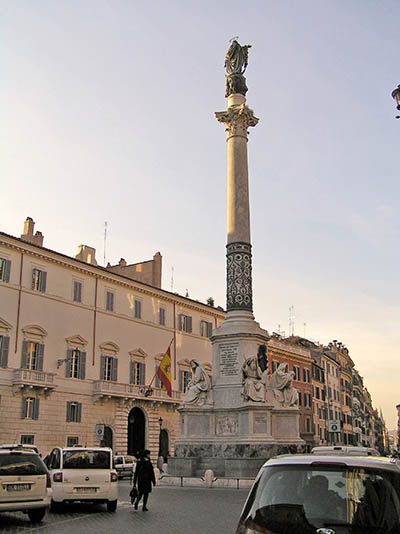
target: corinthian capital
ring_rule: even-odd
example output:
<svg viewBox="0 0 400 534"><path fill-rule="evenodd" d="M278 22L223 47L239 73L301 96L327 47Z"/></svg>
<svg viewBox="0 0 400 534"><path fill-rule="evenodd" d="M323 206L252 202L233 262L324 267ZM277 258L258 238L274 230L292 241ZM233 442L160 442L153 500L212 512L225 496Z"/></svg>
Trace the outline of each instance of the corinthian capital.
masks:
<svg viewBox="0 0 400 534"><path fill-rule="evenodd" d="M225 124L228 137L237 136L247 137L248 133L248 128L252 126L255 127L260 120L254 116L254 112L244 104L240 105L234 105L229 107L226 111L220 112L216 112L215 115L218 121Z"/></svg>

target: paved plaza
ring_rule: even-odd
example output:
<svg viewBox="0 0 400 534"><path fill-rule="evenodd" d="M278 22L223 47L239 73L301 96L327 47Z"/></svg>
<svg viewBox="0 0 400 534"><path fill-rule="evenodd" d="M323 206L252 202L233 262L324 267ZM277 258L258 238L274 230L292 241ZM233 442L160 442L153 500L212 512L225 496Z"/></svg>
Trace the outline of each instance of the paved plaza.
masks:
<svg viewBox="0 0 400 534"><path fill-rule="evenodd" d="M234 533L241 510L249 489L184 487L174 486L156 486L150 496L148 506L150 512L143 512L140 504L138 512L134 510L129 499L130 484L127 479L119 482L119 505L116 513L108 513L104 505L90 506L79 505L69 506L61 513L47 513L43 522L37 525L32 525L27 516L21 513L8 513L0 514L0 534L28 533L53 534L96 534L101 533L126 534L130 532L140 534L222 534Z"/></svg>

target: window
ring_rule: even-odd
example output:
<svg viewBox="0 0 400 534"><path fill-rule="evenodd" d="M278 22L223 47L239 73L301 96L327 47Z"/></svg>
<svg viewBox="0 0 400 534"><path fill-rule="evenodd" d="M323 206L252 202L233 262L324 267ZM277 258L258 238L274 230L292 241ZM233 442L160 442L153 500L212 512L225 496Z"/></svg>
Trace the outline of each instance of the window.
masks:
<svg viewBox="0 0 400 534"><path fill-rule="evenodd" d="M39 399L31 397L23 397L22 414L22 418L25 419L38 419L39 417Z"/></svg>
<svg viewBox="0 0 400 534"><path fill-rule="evenodd" d="M82 404L79 402L71 401L67 401L67 406L66 421L69 422L76 422L80 423L81 422L81 418Z"/></svg>
<svg viewBox="0 0 400 534"><path fill-rule="evenodd" d="M320 399L320 391L319 387L317 387L315 388L316 398L319 399Z"/></svg>
<svg viewBox="0 0 400 534"><path fill-rule="evenodd" d="M192 317L186 315L180 314L178 318L178 329L185 332L191 333L192 331Z"/></svg>
<svg viewBox="0 0 400 534"><path fill-rule="evenodd" d="M69 378L85 379L86 357L86 352L83 352L78 349L68 349L67 352L66 373L66 377Z"/></svg>
<svg viewBox="0 0 400 534"><path fill-rule="evenodd" d="M9 337L7 336L1 336L0 334L0 367L5 368L7 368L8 364L9 339Z"/></svg>
<svg viewBox="0 0 400 534"><path fill-rule="evenodd" d="M114 293L110 291L107 291L106 294L106 310L109 311L114 311Z"/></svg>
<svg viewBox="0 0 400 534"><path fill-rule="evenodd" d="M68 436L67 439L67 447L72 447L79 444L79 437L75 436Z"/></svg>
<svg viewBox="0 0 400 534"><path fill-rule="evenodd" d="M24 341L22 347L22 358L21 367L25 369L36 370L43 371L43 365L44 345L36 342Z"/></svg>
<svg viewBox="0 0 400 534"><path fill-rule="evenodd" d="M141 301L137 300L135 300L134 303L134 314L135 318L141 319L141 305L142 305Z"/></svg>
<svg viewBox="0 0 400 534"><path fill-rule="evenodd" d="M165 326L165 310L164 308L160 308L159 311L159 324L163 326Z"/></svg>
<svg viewBox="0 0 400 534"><path fill-rule="evenodd" d="M6 282L8 283L10 279L11 261L3 258L0 258L0 281Z"/></svg>
<svg viewBox="0 0 400 534"><path fill-rule="evenodd" d="M302 395L300 391L298 393L298 403L300 407L302 404Z"/></svg>
<svg viewBox="0 0 400 534"><path fill-rule="evenodd" d="M130 364L130 384L140 385L144 385L145 383L145 364L141 362L135 361L131 361Z"/></svg>
<svg viewBox="0 0 400 534"><path fill-rule="evenodd" d="M273 361L272 360L271 367L272 373L275 372L279 365L279 362Z"/></svg>
<svg viewBox="0 0 400 534"><path fill-rule="evenodd" d="M185 392L186 392L188 384L192 376L192 375L191 371L183 370L182 369L179 373L179 387L180 391Z"/></svg>
<svg viewBox="0 0 400 534"><path fill-rule="evenodd" d="M36 291L43 292L47 291L46 290L46 284L47 274L45 271L35 268L33 268L32 273L32 289Z"/></svg>
<svg viewBox="0 0 400 534"><path fill-rule="evenodd" d="M73 296L74 303L75 302L82 302L82 283L77 281L74 281Z"/></svg>
<svg viewBox="0 0 400 534"><path fill-rule="evenodd" d="M294 366L293 365L294 379L300 381L301 379L301 371L300 367Z"/></svg>
<svg viewBox="0 0 400 534"><path fill-rule="evenodd" d="M306 432L308 432L308 434L311 430L310 423L310 419L308 418L306 418Z"/></svg>
<svg viewBox="0 0 400 534"><path fill-rule="evenodd" d="M213 323L202 320L200 322L200 335L204 337L211 337L212 333L212 324Z"/></svg>
<svg viewBox="0 0 400 534"><path fill-rule="evenodd" d="M22 444L33 445L34 443L34 435L21 435L20 442Z"/></svg>
<svg viewBox="0 0 400 534"><path fill-rule="evenodd" d="M101 362L100 379L107 381L117 381L118 360L115 357L103 355L101 357Z"/></svg>

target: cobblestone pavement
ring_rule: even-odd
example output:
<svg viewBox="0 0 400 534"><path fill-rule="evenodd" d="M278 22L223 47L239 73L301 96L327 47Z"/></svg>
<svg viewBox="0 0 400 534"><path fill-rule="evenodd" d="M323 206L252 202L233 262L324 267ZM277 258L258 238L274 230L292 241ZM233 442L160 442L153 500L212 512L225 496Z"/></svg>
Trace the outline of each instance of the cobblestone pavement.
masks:
<svg viewBox="0 0 400 534"><path fill-rule="evenodd" d="M27 534L31 533L44 534L97 534L101 533L126 534L130 533L143 534L234 534L239 515L249 489L219 488L211 488L156 486L150 495L148 504L149 512L143 512L140 503L138 512L134 510L129 499L130 482L125 480L119 482L119 501L116 513L107 513L105 505L69 505L60 513L47 513L42 523L33 525L25 514L19 512L0 514L0 534Z"/></svg>

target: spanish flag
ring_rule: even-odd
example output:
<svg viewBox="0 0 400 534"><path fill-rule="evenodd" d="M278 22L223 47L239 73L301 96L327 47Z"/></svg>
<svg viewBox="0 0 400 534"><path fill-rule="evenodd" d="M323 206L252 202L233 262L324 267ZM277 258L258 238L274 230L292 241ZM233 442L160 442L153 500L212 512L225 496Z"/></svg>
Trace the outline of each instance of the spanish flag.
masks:
<svg viewBox="0 0 400 534"><path fill-rule="evenodd" d="M163 358L157 371L157 375L167 391L168 394L171 398L172 394L172 390L171 369L171 363L170 346L169 346Z"/></svg>

